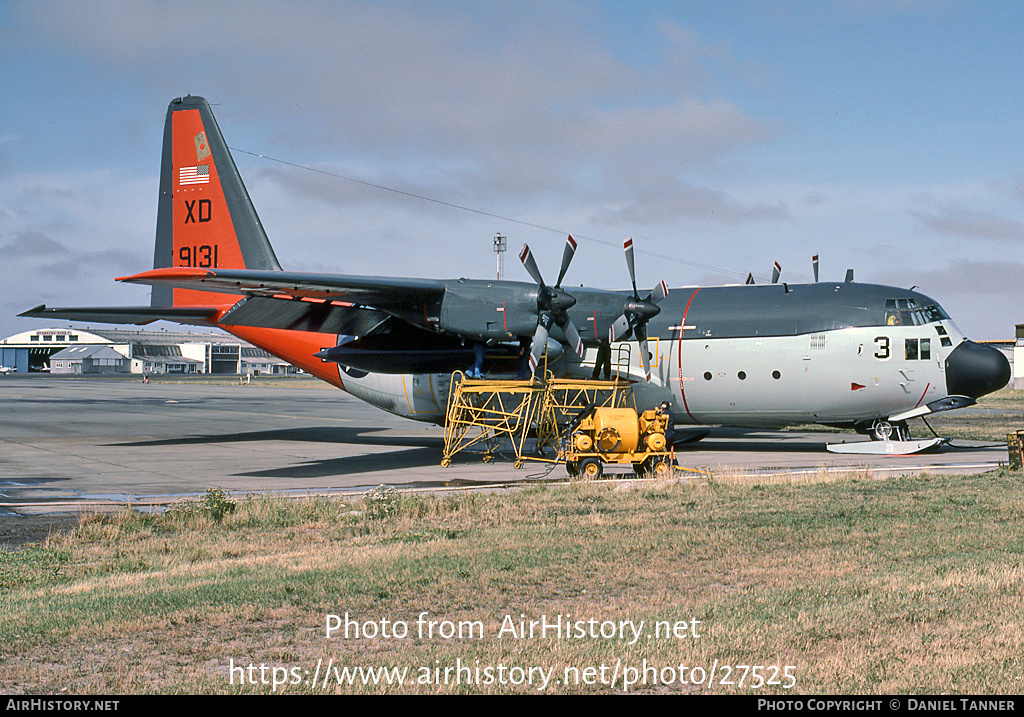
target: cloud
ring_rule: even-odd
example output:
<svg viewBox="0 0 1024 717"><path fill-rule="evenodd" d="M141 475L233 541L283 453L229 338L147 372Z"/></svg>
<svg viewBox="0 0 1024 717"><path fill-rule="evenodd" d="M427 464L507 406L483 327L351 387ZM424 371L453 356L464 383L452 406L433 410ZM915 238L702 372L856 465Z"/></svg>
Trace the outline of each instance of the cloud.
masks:
<svg viewBox="0 0 1024 717"><path fill-rule="evenodd" d="M43 277L63 280L81 278L87 276L100 276L108 280L114 275L133 272L146 265L145 259L139 254L129 251L113 250L94 252L82 252L63 260L39 265L37 271Z"/></svg>
<svg viewBox="0 0 1024 717"><path fill-rule="evenodd" d="M994 212L974 210L960 206L950 205L939 211L930 213L911 210L910 214L927 227L937 232L955 237L993 239L1003 241L1024 241L1024 223L1001 216Z"/></svg>
<svg viewBox="0 0 1024 717"><path fill-rule="evenodd" d="M1020 297L1024 295L1024 264L1012 261L982 261L970 259L956 259L950 261L946 266L927 270L909 270L890 271L879 276L882 283L904 286L912 283L918 286L920 291L937 298L947 294L978 296L1003 296L1008 305L1020 305Z"/></svg>
<svg viewBox="0 0 1024 717"><path fill-rule="evenodd" d="M279 157L309 165L324 156L368 159L393 176L418 177L423 193L449 198L459 188L476 201L529 201L566 193L650 188L643 180L656 171L699 170L739 149L770 140L778 129L715 93L712 73L693 68L734 63L727 50L712 46L684 25L654 21L647 31L661 41L646 49L644 61L616 56L599 37L587 33L590 9L570 5L549 9L505 3L437 13L434 6L408 3L311 2L284 6L265 0L215 2L194 9L164 2L100 0L85 6L37 2L15 4L11 41L73 50L110 64L157 76L202 77L205 88L188 87L215 103L223 128L237 117L261 114L256 127L247 118L248 132L263 133ZM245 148L244 135L228 143ZM438 170L432 178L422 175L424 167Z"/></svg>
<svg viewBox="0 0 1024 717"><path fill-rule="evenodd" d="M745 203L722 191L667 180L655 186L644 185L640 194L616 207L599 209L592 220L603 225L659 223L683 219L695 219L730 224L767 221L786 221L792 218L785 204L780 201L774 204L757 202Z"/></svg>
<svg viewBox="0 0 1024 717"><path fill-rule="evenodd" d="M0 245L0 255L11 257L29 257L59 255L65 255L69 253L65 246L40 232L31 230L18 232L12 241L4 245Z"/></svg>

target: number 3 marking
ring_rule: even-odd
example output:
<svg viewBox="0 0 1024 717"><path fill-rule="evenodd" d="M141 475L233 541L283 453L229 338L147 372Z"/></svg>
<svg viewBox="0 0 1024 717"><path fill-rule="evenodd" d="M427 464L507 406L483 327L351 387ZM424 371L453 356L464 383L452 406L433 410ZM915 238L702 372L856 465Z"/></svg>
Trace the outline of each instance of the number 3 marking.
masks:
<svg viewBox="0 0 1024 717"><path fill-rule="evenodd" d="M889 359L891 355L889 337L881 336L874 339L876 346L876 350L874 354L874 357L880 360L884 360Z"/></svg>

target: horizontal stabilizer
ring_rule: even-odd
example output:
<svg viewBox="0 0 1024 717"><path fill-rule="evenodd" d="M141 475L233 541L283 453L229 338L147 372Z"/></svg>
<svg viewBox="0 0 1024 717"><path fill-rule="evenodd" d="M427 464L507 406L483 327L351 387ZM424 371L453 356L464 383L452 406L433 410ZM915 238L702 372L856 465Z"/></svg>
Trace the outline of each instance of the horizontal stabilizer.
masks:
<svg viewBox="0 0 1024 717"><path fill-rule="evenodd" d="M219 307L207 306L167 307L139 306L107 307L48 307L44 304L19 314L20 317L47 319L57 319L117 324L146 324L159 320L168 320L183 323L204 323L218 311Z"/></svg>

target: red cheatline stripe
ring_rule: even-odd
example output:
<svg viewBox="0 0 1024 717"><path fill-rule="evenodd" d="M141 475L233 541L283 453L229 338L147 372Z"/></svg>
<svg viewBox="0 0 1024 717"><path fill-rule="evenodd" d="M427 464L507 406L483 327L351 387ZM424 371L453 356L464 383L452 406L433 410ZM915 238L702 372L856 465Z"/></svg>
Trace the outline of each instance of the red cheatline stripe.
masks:
<svg viewBox="0 0 1024 717"><path fill-rule="evenodd" d="M700 423L692 414L689 409L685 394L682 370L683 331L686 324L687 315L694 298L700 290L698 287L692 294L687 303L680 326L678 353L679 376L680 390L686 412L695 423Z"/></svg>
<svg viewBox="0 0 1024 717"><path fill-rule="evenodd" d="M930 381L926 386L925 390L921 397L915 406L915 408L919 407L928 391L930 387Z"/></svg>

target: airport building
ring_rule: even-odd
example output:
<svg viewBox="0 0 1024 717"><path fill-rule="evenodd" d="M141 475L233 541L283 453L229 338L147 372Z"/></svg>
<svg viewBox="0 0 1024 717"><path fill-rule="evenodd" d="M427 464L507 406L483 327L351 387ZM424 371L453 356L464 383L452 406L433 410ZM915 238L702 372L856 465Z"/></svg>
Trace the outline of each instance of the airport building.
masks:
<svg viewBox="0 0 1024 717"><path fill-rule="evenodd" d="M289 374L298 372L294 367L260 349L229 335L219 333L154 331L107 329L47 328L23 332L0 340L0 365L14 368L19 373L46 371L58 374L132 373L139 374L234 374L240 375Z"/></svg>
<svg viewBox="0 0 1024 717"><path fill-rule="evenodd" d="M1013 378L1012 376L1010 387L1018 390L1024 389L1024 324L1016 324L1015 339L1011 364L1013 368Z"/></svg>

